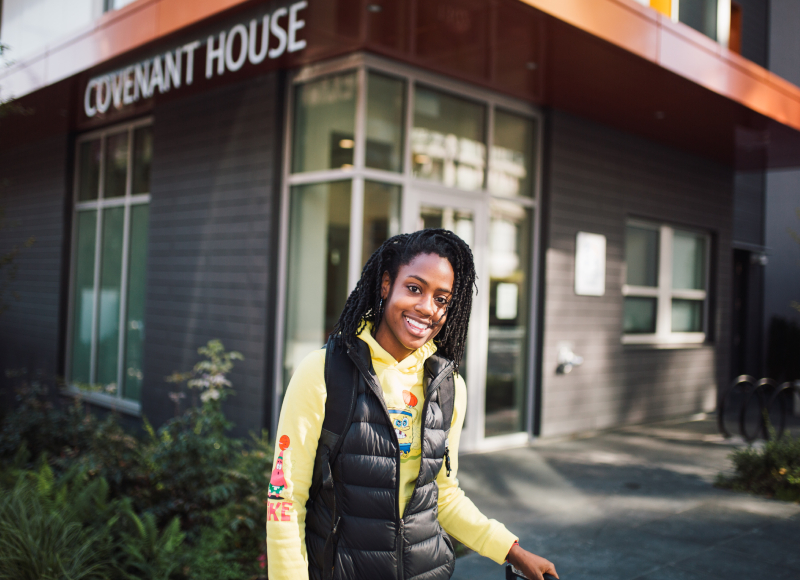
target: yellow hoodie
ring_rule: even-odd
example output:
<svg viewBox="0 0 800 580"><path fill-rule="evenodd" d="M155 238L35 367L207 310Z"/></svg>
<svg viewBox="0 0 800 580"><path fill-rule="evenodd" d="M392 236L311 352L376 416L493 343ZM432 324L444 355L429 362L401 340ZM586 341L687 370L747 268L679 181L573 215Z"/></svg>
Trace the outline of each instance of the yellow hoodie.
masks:
<svg viewBox="0 0 800 580"><path fill-rule="evenodd" d="M267 513L267 543L270 580L307 580L308 564L305 543L305 507L308 497L317 445L324 417L326 390L324 379L325 349L310 353L300 364L289 384L281 410L274 466L270 482L270 498ZM369 325L359 336L370 348L372 363L401 446L399 513L403 510L413 491L420 467L420 447L421 413L424 401L423 384L424 361L436 351L435 345L430 341L399 363L374 340ZM452 471L448 478L444 466L437 477L439 522L448 533L472 549L502 564L517 537L497 521L486 518L457 485L458 449L466 408L466 387L462 377L455 375L455 403L449 440Z"/></svg>

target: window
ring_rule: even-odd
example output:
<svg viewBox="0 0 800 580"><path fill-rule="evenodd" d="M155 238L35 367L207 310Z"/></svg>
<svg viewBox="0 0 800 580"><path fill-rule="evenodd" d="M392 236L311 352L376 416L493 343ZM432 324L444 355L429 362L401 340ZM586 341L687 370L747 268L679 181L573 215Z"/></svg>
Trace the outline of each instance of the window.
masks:
<svg viewBox="0 0 800 580"><path fill-rule="evenodd" d="M363 70L342 72L298 84L294 87L291 173L288 177L289 191L289 227L283 368L284 388L302 358L325 343L366 260L381 243L400 232L401 185L386 181L397 180L403 167L403 151L406 84L403 80ZM359 88L365 86L369 96L364 113L365 139L356 139L356 123ZM364 171L371 171L374 175L367 180Z"/></svg>
<svg viewBox="0 0 800 580"><path fill-rule="evenodd" d="M104 12L107 12L119 9L131 3L136 0L104 0Z"/></svg>
<svg viewBox="0 0 800 580"><path fill-rule="evenodd" d="M460 371L467 378L470 403L462 446L476 448L484 437L504 437L511 441L525 441L530 423L529 401L534 379L533 342L535 290L534 275L541 132L539 114L525 103L397 64L362 55L299 70L293 77L287 101L290 105L286 149L292 153L285 166L281 267L287 283L280 289L277 326L281 338L276 356L276 382L285 388L299 363L307 354L323 346L371 253L390 236L424 227L441 227L455 232L472 247L478 271L479 293L473 302L472 325ZM274 410L279 408L282 390L276 389Z"/></svg>
<svg viewBox="0 0 800 580"><path fill-rule="evenodd" d="M76 174L75 179L70 314L68 341L67 376L71 386L92 392L93 400L115 404L135 410L141 395L145 267L150 195L150 170L153 150L152 129L149 122L139 122L80 137L76 145Z"/></svg>
<svg viewBox="0 0 800 580"><path fill-rule="evenodd" d="M706 339L708 272L710 238L708 234L635 220L627 223L625 248L626 264L626 281L624 287L623 341L627 343L701 343Z"/></svg>

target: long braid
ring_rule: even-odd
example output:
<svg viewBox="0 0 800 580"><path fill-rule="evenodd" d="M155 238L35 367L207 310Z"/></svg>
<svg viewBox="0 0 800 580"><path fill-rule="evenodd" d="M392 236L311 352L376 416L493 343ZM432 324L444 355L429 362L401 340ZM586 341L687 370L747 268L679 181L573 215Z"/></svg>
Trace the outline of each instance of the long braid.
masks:
<svg viewBox="0 0 800 580"><path fill-rule="evenodd" d="M340 335L350 344L362 330L367 321L372 323L376 332L382 320L381 293L383 272L388 272L393 285L400 267L409 263L419 254L434 254L446 258L450 263L454 273L454 282L445 324L434 340L440 353L453 361L458 369L464 354L472 302L472 293L476 277L472 253L468 245L451 231L440 229L427 229L408 234L400 234L384 242L372 255L363 268L359 282L349 296L342 312L333 330L333 335Z"/></svg>

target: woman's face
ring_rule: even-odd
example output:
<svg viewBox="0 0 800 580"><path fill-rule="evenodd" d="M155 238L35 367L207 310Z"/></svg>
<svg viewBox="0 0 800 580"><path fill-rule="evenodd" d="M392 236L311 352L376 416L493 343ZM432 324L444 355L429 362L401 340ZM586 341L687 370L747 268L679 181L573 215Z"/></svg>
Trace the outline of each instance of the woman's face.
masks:
<svg viewBox="0 0 800 580"><path fill-rule="evenodd" d="M383 299L383 316L375 337L377 342L398 361L402 360L415 350L436 336L446 321L447 306L451 300L454 280L454 272L449 260L435 254L419 254L408 264L400 267L393 285L387 271L383 274L381 295Z"/></svg>

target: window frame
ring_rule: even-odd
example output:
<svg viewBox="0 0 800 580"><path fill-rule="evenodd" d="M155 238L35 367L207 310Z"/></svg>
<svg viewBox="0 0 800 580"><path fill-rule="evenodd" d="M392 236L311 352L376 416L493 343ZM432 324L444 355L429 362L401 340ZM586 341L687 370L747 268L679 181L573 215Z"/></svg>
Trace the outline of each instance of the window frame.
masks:
<svg viewBox="0 0 800 580"><path fill-rule="evenodd" d="M711 233L694 228L633 218L628 218L625 223L626 236L628 226L658 231L658 264L657 286L653 287L623 284L621 289L624 314L624 298L629 297L656 298L656 327L654 333L625 333L624 326L621 330L622 344L685 345L698 345L706 342L709 334L710 309L711 257ZM696 234L704 239L704 290L676 289L672 288L673 271L673 239L676 230ZM672 302L675 298L703 302L702 322L702 332L672 332ZM627 276L627 256L625 256L625 267Z"/></svg>
<svg viewBox="0 0 800 580"><path fill-rule="evenodd" d="M289 238L289 216L291 188L296 185L348 179L352 179L350 253L359 257L363 243L362 237L364 182L370 181L401 186L401 222L406 224L411 204L406 202L406 192L423 189L438 194L459 196L466 203L485 203L488 210L491 200L510 201L531 212L531 253L529 298L531 306L527 322L530 334L525 352L527 362L526 377L527 399L524 410L524 432L484 438L482 433L473 443L466 442L467 447L481 449L529 441L533 438L535 391L539 378L536 371L539 352L536 331L540 281L540 242L544 123L544 116L540 109L526 102L468 83L451 79L379 56L358 52L334 60L308 65L292 73L284 97L285 109L283 151L288 152L283 156L278 276L277 314L275 318L274 388L271 394L271 426L275 429L283 396L286 331L287 285ZM486 106L484 121L485 169L481 188L471 191L413 175L412 151L415 93L417 85ZM353 167L293 173L292 162L295 97L295 86L321 78L352 71L357 73L357 86L354 155ZM367 167L365 163L366 153L366 116L368 97L367 76L371 73L404 81L405 85L402 165L401 172ZM533 146L532 170L536 174L532 180L530 196L515 195L511 196L494 193L488 187L496 110L528 119L536 123ZM351 289L361 276L360 260L349 260L348 285ZM471 413L467 420L474 425L482 425L483 405L470 405ZM472 327L470 332L478 341L483 340ZM481 287L479 293L488 296L488 288ZM472 314L477 322L484 314ZM478 399L485 400L482 389Z"/></svg>
<svg viewBox="0 0 800 580"><path fill-rule="evenodd" d="M125 334L128 297L128 271L129 267L131 210L134 206L151 204L151 193L132 195L133 179L134 135L136 129L153 125L153 117L149 116L132 121L113 125L81 134L74 141L73 185L71 199L71 228L70 265L68 286L67 319L64 358L66 393L101 406L136 416L141 416L141 402L123 398L122 378L124 371L126 338ZM71 382L74 324L75 277L77 262L77 224L80 211L97 210L93 280L94 292L90 365L90 385L96 375L97 350L98 300L101 253L97 250L102 243L103 211L115 207L124 207L120 295L118 353L116 391L113 395L100 392L82 391ZM128 137L127 166L125 195L107 199L102 198L105 186L106 144L108 136L118 134L127 131ZM82 143L100 138L100 153L98 182L98 198L79 202L80 158L80 147Z"/></svg>

